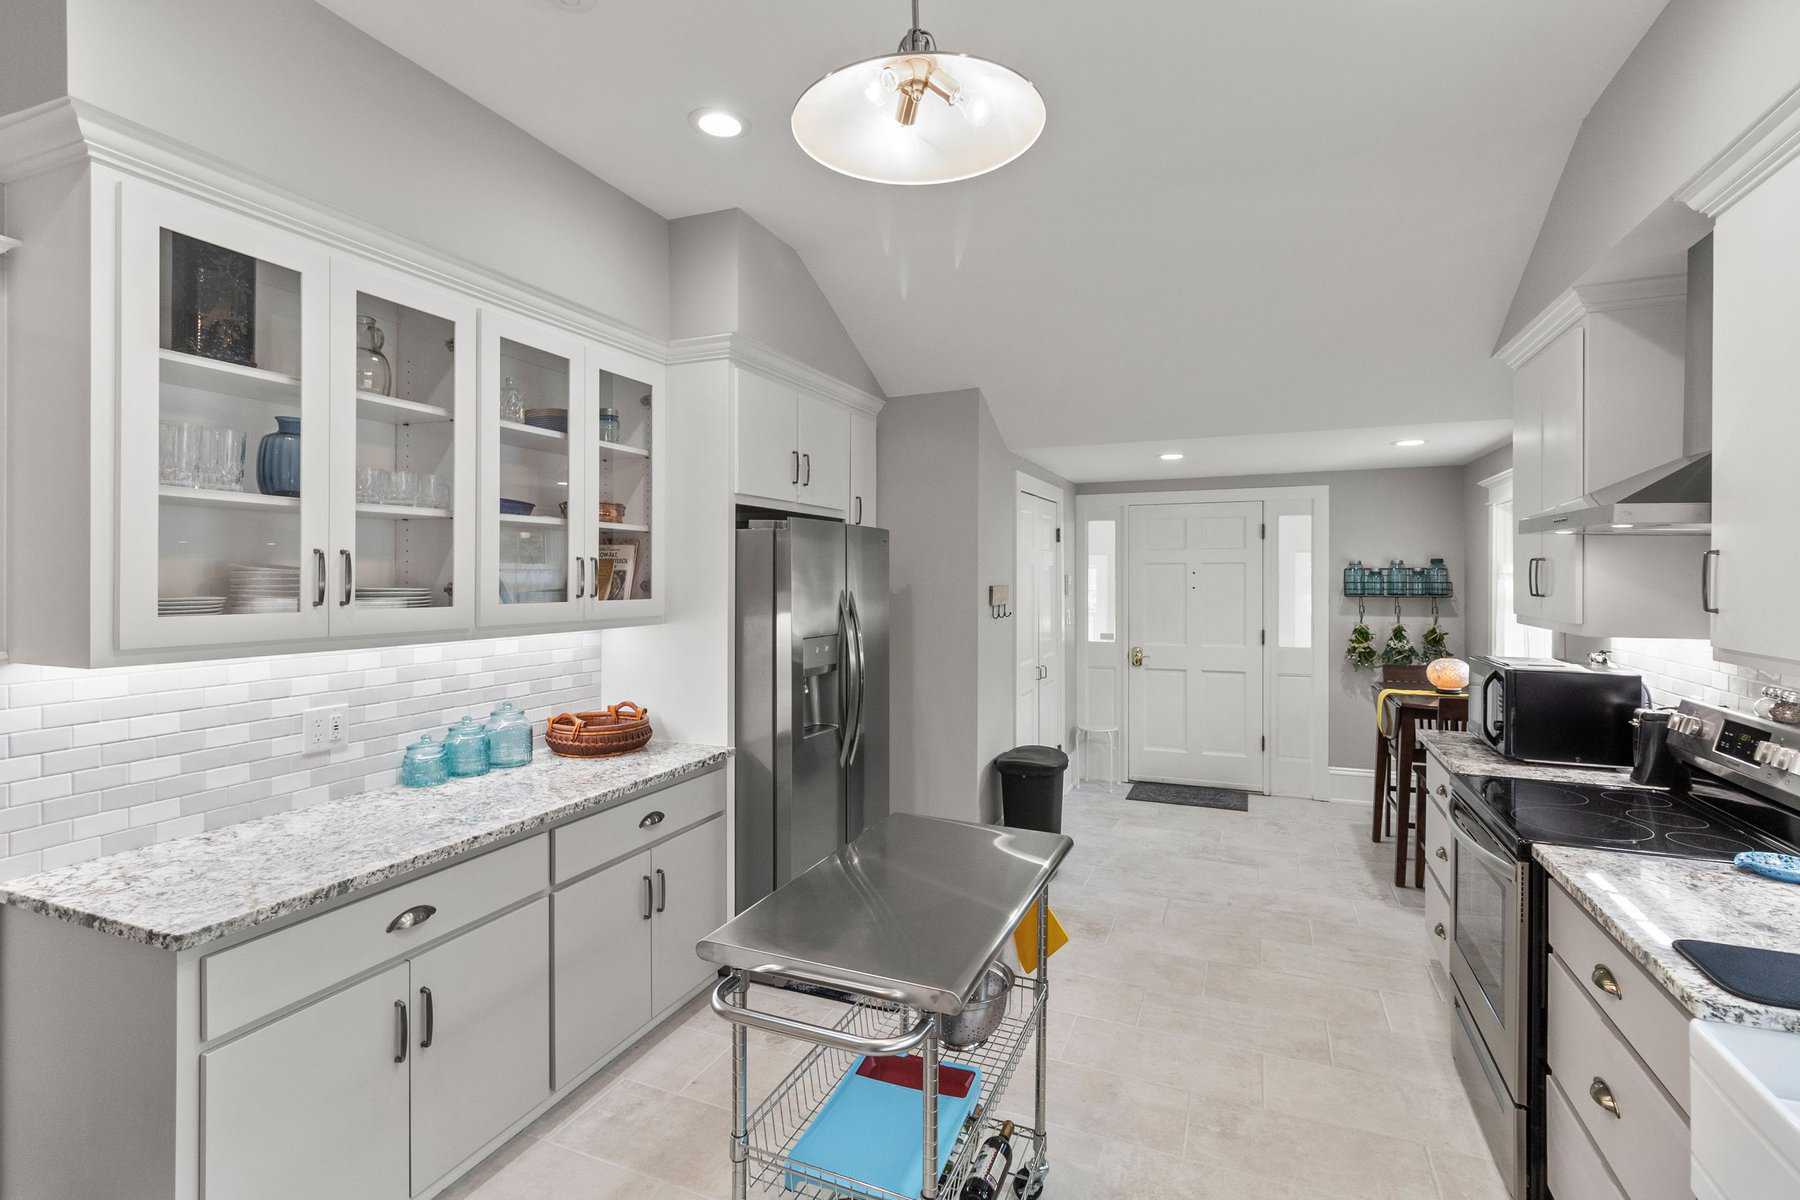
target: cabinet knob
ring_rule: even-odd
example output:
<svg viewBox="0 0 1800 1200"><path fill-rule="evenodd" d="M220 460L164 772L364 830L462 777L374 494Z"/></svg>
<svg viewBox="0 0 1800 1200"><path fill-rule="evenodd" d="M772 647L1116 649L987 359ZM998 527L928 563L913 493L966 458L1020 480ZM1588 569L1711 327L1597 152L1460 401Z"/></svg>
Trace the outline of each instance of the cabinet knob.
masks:
<svg viewBox="0 0 1800 1200"><path fill-rule="evenodd" d="M1590 1084L1589 1093L1590 1099L1599 1107L1617 1119L1623 1119L1617 1101L1608 1084L1603 1078L1595 1076Z"/></svg>
<svg viewBox="0 0 1800 1200"><path fill-rule="evenodd" d="M1591 977L1594 986L1614 997L1622 997L1622 990L1613 973L1605 964L1596 964L1592 970Z"/></svg>
<svg viewBox="0 0 1800 1200"><path fill-rule="evenodd" d="M1436 789L1436 794L1441 798L1447 798L1447 790L1444 784L1439 784Z"/></svg>
<svg viewBox="0 0 1800 1200"><path fill-rule="evenodd" d="M437 911L433 905L421 904L405 910L392 919L385 930L390 933L408 930L424 923L432 917Z"/></svg>
<svg viewBox="0 0 1800 1200"><path fill-rule="evenodd" d="M1130 665L1133 667L1141 667L1145 659L1145 654L1141 647L1132 647L1129 656Z"/></svg>
<svg viewBox="0 0 1800 1200"><path fill-rule="evenodd" d="M1447 931L1445 925L1441 922L1434 924L1433 932L1436 937L1442 940L1447 940Z"/></svg>
<svg viewBox="0 0 1800 1200"><path fill-rule="evenodd" d="M1449 862L1449 857L1446 847L1440 846L1434 850L1435 857L1444 862Z"/></svg>

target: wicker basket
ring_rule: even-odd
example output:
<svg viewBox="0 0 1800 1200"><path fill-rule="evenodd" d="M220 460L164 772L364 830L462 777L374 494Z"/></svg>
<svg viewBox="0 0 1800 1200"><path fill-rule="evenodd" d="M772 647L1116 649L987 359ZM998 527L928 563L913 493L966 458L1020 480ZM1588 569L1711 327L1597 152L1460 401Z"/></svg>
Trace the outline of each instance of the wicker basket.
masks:
<svg viewBox="0 0 1800 1200"><path fill-rule="evenodd" d="M546 731L546 746L556 754L572 757L602 757L627 753L641 749L651 738L653 731L645 709L633 702L624 701L598 712L564 713L550 719Z"/></svg>

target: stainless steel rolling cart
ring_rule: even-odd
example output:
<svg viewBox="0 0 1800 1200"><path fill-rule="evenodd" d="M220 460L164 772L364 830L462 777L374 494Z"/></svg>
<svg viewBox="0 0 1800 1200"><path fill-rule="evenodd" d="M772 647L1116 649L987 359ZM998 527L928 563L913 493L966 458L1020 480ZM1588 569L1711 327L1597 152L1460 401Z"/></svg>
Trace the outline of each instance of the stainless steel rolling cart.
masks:
<svg viewBox="0 0 1800 1200"><path fill-rule="evenodd" d="M728 969L712 996L712 1010L732 1024L732 1197L797 1195L812 1200L864 1197L874 1200L954 1200L975 1163L981 1142L1002 1124L996 1110L1030 1042L1036 1041L1034 1118L1029 1126L1015 1121L1015 1193L1027 1200L1041 1193L1048 1166L1045 1140L1048 884L1073 843L1067 836L896 814L740 914L697 945L699 956ZM916 1191L900 1191L805 1161L795 1149L839 1083L863 1057L911 1056L922 1062L921 1177ZM972 1048L945 1050L944 1021L963 1012L988 967L1035 905L1038 914L1037 972L1016 977L994 1032ZM749 1028L811 1044L804 1058L752 1109L748 1089ZM980 1069L979 1094L939 1170L939 1068L947 1053L954 1063ZM842 1015L826 1026L753 1007L753 987L825 989L844 1004Z"/></svg>

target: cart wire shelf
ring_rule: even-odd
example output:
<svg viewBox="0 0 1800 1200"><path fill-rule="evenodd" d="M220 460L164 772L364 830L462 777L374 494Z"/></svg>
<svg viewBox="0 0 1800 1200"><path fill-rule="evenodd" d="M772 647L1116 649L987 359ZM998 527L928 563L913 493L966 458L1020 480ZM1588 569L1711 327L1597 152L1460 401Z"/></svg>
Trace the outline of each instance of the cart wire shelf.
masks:
<svg viewBox="0 0 1800 1200"><path fill-rule="evenodd" d="M916 1200L917 1193L898 1193L813 1166L793 1156L793 1149L842 1078L856 1067L862 1055L825 1046L814 1046L746 1119L751 1191L760 1197L798 1196L808 1200L836 1200L848 1196L873 1200ZM1034 977L1017 975L1007 1000L1007 1010L995 1032L983 1043L965 1050L942 1046L939 1065L977 1066L982 1076L979 1100L957 1136L936 1190L940 1200L955 1200L974 1163L987 1130L998 1130L1002 1122L993 1115L1042 1019L1045 991ZM856 998L832 1028L871 1040L898 1036L911 1027L917 1013L876 999ZM1020 1123L1014 1123L1014 1168L1033 1162L1040 1132Z"/></svg>

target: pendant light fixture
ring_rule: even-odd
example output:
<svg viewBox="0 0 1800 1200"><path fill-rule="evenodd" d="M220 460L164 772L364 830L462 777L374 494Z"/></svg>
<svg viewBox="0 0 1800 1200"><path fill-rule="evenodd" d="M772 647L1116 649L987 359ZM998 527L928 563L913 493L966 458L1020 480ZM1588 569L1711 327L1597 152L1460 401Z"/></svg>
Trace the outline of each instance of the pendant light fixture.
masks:
<svg viewBox="0 0 1800 1200"><path fill-rule="evenodd" d="M1042 133L1046 118L1044 102L1031 82L1004 65L967 54L938 51L933 35L919 27L919 0L912 0L912 25L894 53L860 61L831 72L810 86L794 106L790 124L797 143L812 158L832 170L865 181L901 185L952 183L993 171L1025 153Z"/></svg>

